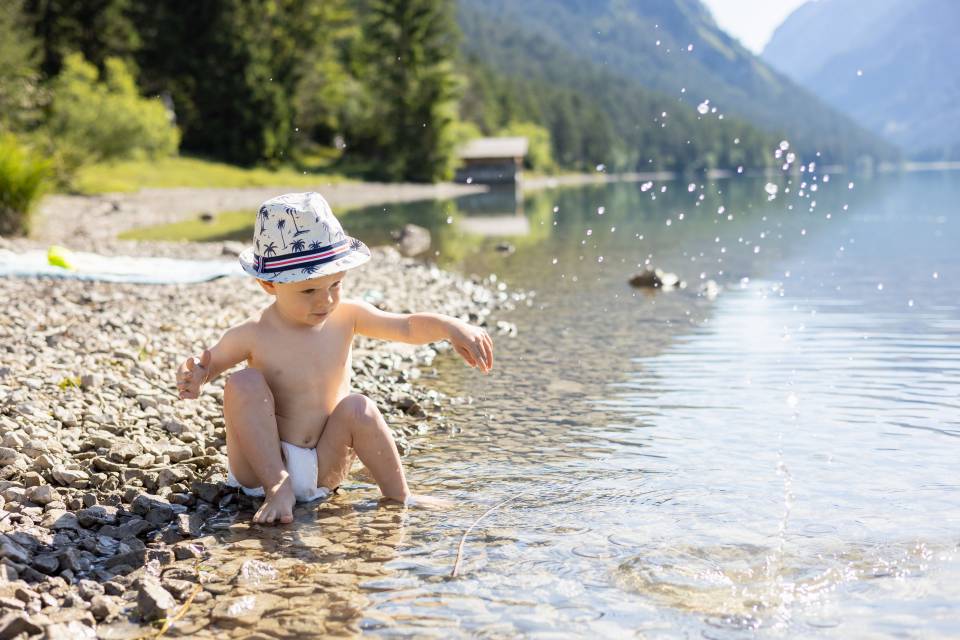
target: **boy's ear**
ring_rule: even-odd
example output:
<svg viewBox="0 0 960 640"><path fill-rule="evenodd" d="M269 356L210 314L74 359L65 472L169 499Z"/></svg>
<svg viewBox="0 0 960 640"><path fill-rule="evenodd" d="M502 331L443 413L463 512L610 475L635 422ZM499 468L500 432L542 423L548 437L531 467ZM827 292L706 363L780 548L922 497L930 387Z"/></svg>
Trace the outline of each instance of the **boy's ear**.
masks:
<svg viewBox="0 0 960 640"><path fill-rule="evenodd" d="M276 295L276 287L275 283L274 283L260 279L257 279L257 281L267 294Z"/></svg>

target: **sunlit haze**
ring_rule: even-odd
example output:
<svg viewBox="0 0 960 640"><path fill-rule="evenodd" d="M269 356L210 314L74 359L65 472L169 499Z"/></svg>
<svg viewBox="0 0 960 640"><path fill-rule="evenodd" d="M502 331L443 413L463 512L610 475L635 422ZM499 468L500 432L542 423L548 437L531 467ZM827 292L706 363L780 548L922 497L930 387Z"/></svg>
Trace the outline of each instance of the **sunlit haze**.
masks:
<svg viewBox="0 0 960 640"><path fill-rule="evenodd" d="M785 20L788 15L808 0L703 0L704 4L710 9L719 26L742 43L747 48L756 53L760 53L771 37L776 28Z"/></svg>

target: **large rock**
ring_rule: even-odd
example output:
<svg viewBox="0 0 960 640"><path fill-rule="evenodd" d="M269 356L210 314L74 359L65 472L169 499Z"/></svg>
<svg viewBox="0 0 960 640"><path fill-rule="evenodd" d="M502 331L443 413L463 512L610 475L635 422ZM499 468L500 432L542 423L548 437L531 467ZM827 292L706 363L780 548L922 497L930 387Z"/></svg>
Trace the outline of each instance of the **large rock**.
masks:
<svg viewBox="0 0 960 640"><path fill-rule="evenodd" d="M428 251L431 245L431 234L426 228L411 224L406 224L398 231L391 232L401 253L405 256L412 257Z"/></svg>
<svg viewBox="0 0 960 640"><path fill-rule="evenodd" d="M176 600L160 583L158 579L151 576L146 576L139 580L136 586L138 611L141 618L146 621L150 621L169 617L177 606Z"/></svg>
<svg viewBox="0 0 960 640"><path fill-rule="evenodd" d="M95 505L77 512L79 523L85 527L89 527L115 524L118 517L118 508L107 505Z"/></svg>
<svg viewBox="0 0 960 640"><path fill-rule="evenodd" d="M27 614L22 612L16 613L17 612L7 615L0 620L0 638L13 638L23 633L31 636L42 633L43 629L31 620Z"/></svg>
<svg viewBox="0 0 960 640"><path fill-rule="evenodd" d="M34 502L40 505L46 505L52 502L60 500L60 495L54 488L47 484L41 484L40 486L27 488L27 498L30 502Z"/></svg>
<svg viewBox="0 0 960 640"><path fill-rule="evenodd" d="M144 516L147 521L156 524L162 524L170 520L174 517L174 505L162 497L150 494L140 494L135 498L131 504L131 510L138 515Z"/></svg>

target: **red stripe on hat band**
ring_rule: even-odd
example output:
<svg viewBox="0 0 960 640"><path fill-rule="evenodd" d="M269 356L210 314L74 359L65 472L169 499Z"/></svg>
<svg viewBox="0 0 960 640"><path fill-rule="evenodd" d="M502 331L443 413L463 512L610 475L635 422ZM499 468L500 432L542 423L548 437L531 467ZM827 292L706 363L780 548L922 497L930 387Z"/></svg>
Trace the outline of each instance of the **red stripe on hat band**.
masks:
<svg viewBox="0 0 960 640"><path fill-rule="evenodd" d="M310 262L330 256L345 252L349 250L349 245L343 246L323 253L307 255L283 260L265 260L265 267L273 268L300 264L306 262Z"/></svg>

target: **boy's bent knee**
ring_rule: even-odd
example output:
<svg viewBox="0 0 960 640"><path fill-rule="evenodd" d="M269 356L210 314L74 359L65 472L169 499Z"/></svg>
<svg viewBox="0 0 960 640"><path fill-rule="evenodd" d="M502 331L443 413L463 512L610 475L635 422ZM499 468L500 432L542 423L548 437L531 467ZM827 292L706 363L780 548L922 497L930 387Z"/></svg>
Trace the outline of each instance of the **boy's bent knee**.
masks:
<svg viewBox="0 0 960 640"><path fill-rule="evenodd" d="M375 403L369 398L362 394L350 394L341 401L339 408L350 418L355 421L360 421L375 420L379 413Z"/></svg>

